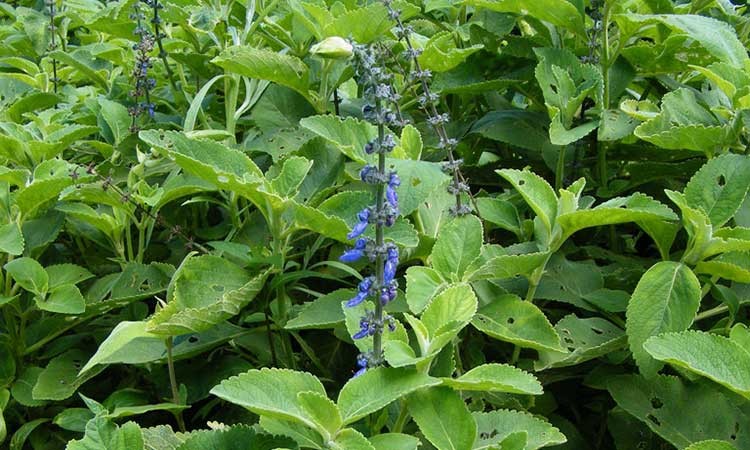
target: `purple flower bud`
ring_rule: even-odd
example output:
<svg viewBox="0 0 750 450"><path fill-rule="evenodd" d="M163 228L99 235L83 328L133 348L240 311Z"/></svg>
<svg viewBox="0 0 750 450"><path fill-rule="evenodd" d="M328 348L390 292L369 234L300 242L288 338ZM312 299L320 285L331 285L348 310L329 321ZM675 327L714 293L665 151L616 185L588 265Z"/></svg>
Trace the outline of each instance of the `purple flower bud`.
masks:
<svg viewBox="0 0 750 450"><path fill-rule="evenodd" d="M353 307L358 305L364 301L368 297L372 286L374 281L373 277L367 277L360 282L358 286L358 291L357 295L346 303L346 307Z"/></svg>
<svg viewBox="0 0 750 450"><path fill-rule="evenodd" d="M364 301L368 296L368 294L366 293L359 292L355 297L351 299L346 303L346 307L353 307L358 305Z"/></svg>
<svg viewBox="0 0 750 450"><path fill-rule="evenodd" d="M395 277L397 267L398 263L399 253L397 247L393 246L388 248L387 254L386 261L384 265L384 281L389 284Z"/></svg>
<svg viewBox="0 0 750 450"><path fill-rule="evenodd" d="M363 238L359 238L356 242L354 248L347 250L339 257L339 261L349 263L354 262L360 259L364 255L364 251L366 247L367 243L367 239Z"/></svg>
<svg viewBox="0 0 750 450"><path fill-rule="evenodd" d="M368 225L368 222L358 222L353 228L352 230L347 236L348 239L353 239L361 235L366 229Z"/></svg>

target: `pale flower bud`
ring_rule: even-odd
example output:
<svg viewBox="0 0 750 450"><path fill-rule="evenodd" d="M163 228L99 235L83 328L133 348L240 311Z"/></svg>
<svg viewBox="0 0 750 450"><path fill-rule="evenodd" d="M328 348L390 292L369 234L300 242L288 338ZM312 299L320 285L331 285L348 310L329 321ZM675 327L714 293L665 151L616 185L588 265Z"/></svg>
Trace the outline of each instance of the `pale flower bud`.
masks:
<svg viewBox="0 0 750 450"><path fill-rule="evenodd" d="M343 38L336 36L329 37L314 45L310 49L312 54L325 58L338 59L347 59L352 55L353 49L352 44Z"/></svg>

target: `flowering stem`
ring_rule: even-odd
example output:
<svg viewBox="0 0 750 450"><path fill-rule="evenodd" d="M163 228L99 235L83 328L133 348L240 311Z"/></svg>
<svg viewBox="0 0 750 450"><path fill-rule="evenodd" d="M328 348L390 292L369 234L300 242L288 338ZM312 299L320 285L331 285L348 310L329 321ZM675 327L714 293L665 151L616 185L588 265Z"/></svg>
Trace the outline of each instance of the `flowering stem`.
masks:
<svg viewBox="0 0 750 450"><path fill-rule="evenodd" d="M378 252L376 259L376 277L378 286L385 286L384 266L385 262L385 256L383 252ZM378 327L373 336L373 354L376 361L380 361L382 352L382 327ZM383 183L376 183L376 205L377 211L382 211L384 206L385 186ZM384 247L384 224L380 221L376 221L376 248L380 249ZM375 302L375 317L377 322L382 324L383 316L383 305L379 298ZM378 156L378 169L381 174L385 174L385 153L379 151ZM379 122L378 127L378 146L383 143L385 135L385 125ZM379 115L382 111L381 99L376 99L376 110Z"/></svg>
<svg viewBox="0 0 750 450"><path fill-rule="evenodd" d="M50 19L50 23L49 27L51 34L51 41L50 48L54 50L57 46L56 37L56 31L57 31L55 23L54 24L56 13L55 0L48 0L47 4L49 9ZM57 62L56 58L52 58L53 76L52 80L54 88L54 93L58 92Z"/></svg>

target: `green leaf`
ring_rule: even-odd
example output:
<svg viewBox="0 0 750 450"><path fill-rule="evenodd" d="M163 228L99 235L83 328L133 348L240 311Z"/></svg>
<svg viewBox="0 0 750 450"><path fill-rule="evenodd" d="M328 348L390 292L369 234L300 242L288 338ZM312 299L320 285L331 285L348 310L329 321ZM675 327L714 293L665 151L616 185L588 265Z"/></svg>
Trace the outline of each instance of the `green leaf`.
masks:
<svg viewBox="0 0 750 450"><path fill-rule="evenodd" d="M314 392L300 392L297 396L298 401L302 409L311 419L317 425L316 429L328 440L338 432L342 425L342 420L341 415L335 403L326 396L322 394Z"/></svg>
<svg viewBox="0 0 750 450"><path fill-rule="evenodd" d="M530 302L524 301L515 295L507 294L494 299L493 302L479 309L472 321L473 326L493 338L512 343L521 347L562 352L566 351L561 345L560 337L539 308Z"/></svg>
<svg viewBox="0 0 750 450"><path fill-rule="evenodd" d="M74 394L79 387L102 371L103 367L88 372L84 374L79 375L79 369L88 356L82 350L74 349L66 352L52 359L39 375L32 391L33 399L42 400L63 400L68 398Z"/></svg>
<svg viewBox="0 0 750 450"><path fill-rule="evenodd" d="M506 410L497 410L486 413L474 412L473 416L477 425L477 440L474 444L473 450L491 449L513 434L526 431L528 440L523 450L536 450L543 447L566 443L566 437L556 428L547 422L530 414L525 412Z"/></svg>
<svg viewBox="0 0 750 450"><path fill-rule="evenodd" d="M203 255L186 258L173 277L167 295L168 305L154 314L149 321L149 331L156 334L173 335L204 331L221 322L239 313L242 308L252 301L262 288L268 273L267 271L251 277L244 269L222 258L211 255Z"/></svg>
<svg viewBox="0 0 750 450"><path fill-rule="evenodd" d="M358 7L339 15L330 22L324 29L324 37L337 36L349 38L360 44L368 44L389 31L393 24L384 5L378 3L374 3L363 7Z"/></svg>
<svg viewBox="0 0 750 450"><path fill-rule="evenodd" d="M701 295L701 287L699 281L690 268L683 264L669 261L663 261L654 265L642 276L631 297L626 314L626 327L630 348L642 374L652 376L658 372L662 365L651 358L642 346L649 337L662 333L686 330L692 323L700 305Z"/></svg>
<svg viewBox="0 0 750 450"><path fill-rule="evenodd" d="M306 64L296 57L269 50L255 48L248 46L233 46L225 49L217 56L211 62L228 71L251 78L271 81L290 88L298 92L306 98L310 98L308 77L310 70Z"/></svg>
<svg viewBox="0 0 750 450"><path fill-rule="evenodd" d="M416 392L410 395L407 402L409 411L425 437L437 448L443 450L471 450L477 434L477 427L471 414L459 394L451 389L444 387L435 387Z"/></svg>
<svg viewBox="0 0 750 450"><path fill-rule="evenodd" d="M734 30L728 23L709 17L690 14L665 14L653 15L631 14L617 14L614 19L630 33L624 33L628 36L639 29L646 29L650 26L660 23L700 43L712 56L737 68L747 68L749 59L744 46L737 36Z"/></svg>
<svg viewBox="0 0 750 450"><path fill-rule="evenodd" d="M280 172L270 183L270 185L275 193L280 196L286 198L294 197L297 193L300 185L301 185L313 164L313 162L305 158L297 156L293 156L284 160L284 163Z"/></svg>
<svg viewBox="0 0 750 450"><path fill-rule="evenodd" d="M725 154L709 160L690 180L685 188L684 193L687 204L694 208L699 208L708 215L713 226L717 228L722 226L734 216L744 200L750 186L750 157L745 155Z"/></svg>
<svg viewBox="0 0 750 450"><path fill-rule="evenodd" d="M95 69L89 66L88 62L84 56L87 52L80 50L78 52L74 51L70 53L60 50L49 52L47 56L54 58L59 61L78 70L83 75L82 77L95 83L100 86L104 93L109 91L109 86L107 80Z"/></svg>
<svg viewBox="0 0 750 450"><path fill-rule="evenodd" d="M704 441L693 444L686 448L685 450L736 450L736 447L726 441L710 440L708 441Z"/></svg>
<svg viewBox="0 0 750 450"><path fill-rule="evenodd" d="M44 296L48 290L49 278L43 267L34 259L26 257L22 257L11 261L4 265L4 269L14 280L19 285L26 290L40 296Z"/></svg>
<svg viewBox="0 0 750 450"><path fill-rule="evenodd" d="M300 403L297 394L301 392L311 392L325 396L326 392L323 386L317 378L307 372L298 372L285 369L271 369L265 368L258 370L254 369L244 373L225 380L211 390L211 394L229 402L244 407L257 414L274 418L299 422L312 428L316 428L316 423L309 416Z"/></svg>
<svg viewBox="0 0 750 450"><path fill-rule="evenodd" d="M631 222L636 222L660 220L674 221L678 219L674 212L665 205L644 194L636 193L626 197L620 197L609 200L591 209L583 209L558 216L557 221L564 233L560 240L564 241L572 234L585 228Z"/></svg>
<svg viewBox="0 0 750 450"><path fill-rule="evenodd" d="M549 120L546 114L523 110L509 109L511 110L491 111L473 124L472 132L477 133L489 139L514 145L534 152L547 153L557 153L559 147L554 145L550 142L549 127Z"/></svg>
<svg viewBox="0 0 750 450"><path fill-rule="evenodd" d="M536 269L545 264L551 254L548 253L536 252L538 253L533 253L513 255L499 255L480 262L480 264L472 264L464 278L467 281L492 280L512 278L519 275L528 276Z"/></svg>
<svg viewBox="0 0 750 450"><path fill-rule="evenodd" d="M297 316L288 321L285 326L286 329L322 329L333 328L344 321L344 316L341 309L341 303L350 299L355 296L355 291L351 289L339 289L310 302L306 303L304 307Z"/></svg>
<svg viewBox="0 0 750 450"><path fill-rule="evenodd" d="M87 422L93 418L94 414L87 408L69 408L62 411L54 417L52 422L56 425L65 430L72 431L80 433L84 433Z"/></svg>
<svg viewBox="0 0 750 450"><path fill-rule="evenodd" d="M17 223L10 223L0 226L0 252L16 256L22 254L24 250L24 246L25 242L20 228Z"/></svg>
<svg viewBox="0 0 750 450"><path fill-rule="evenodd" d="M275 435L286 436L291 438L303 448L311 448L319 450L323 450L327 444L317 432L310 428L297 422L282 420L269 417L264 415L260 417L259 424L263 430Z"/></svg>
<svg viewBox="0 0 750 450"><path fill-rule="evenodd" d="M300 126L322 137L332 143L345 155L351 159L358 162L363 163L367 162L369 158L364 149L366 144L377 136L377 131L376 127L368 122L351 117L343 119L337 116L328 114L306 117L300 120Z"/></svg>
<svg viewBox="0 0 750 450"><path fill-rule="evenodd" d="M337 402L345 424L349 424L383 408L392 402L413 392L423 388L440 384L440 380L407 368L392 368L378 367L367 371L363 374L348 381L340 391Z"/></svg>
<svg viewBox="0 0 750 450"><path fill-rule="evenodd" d="M566 316L555 325L555 329L562 338L563 344L570 353L564 353L545 351L540 351L539 360L535 362L535 369L540 370L577 365L584 362L610 353L623 348L627 346L627 339L623 330L604 319L596 317L588 318L578 318L574 313Z"/></svg>
<svg viewBox="0 0 750 450"><path fill-rule="evenodd" d="M204 430L194 431L188 434L184 441L175 448L175 450L206 450L210 449L233 450L243 450L247 449L260 450L274 450L282 448L291 448L295 445L290 439L267 435L258 433L253 429L245 425L234 425L236 426L222 428L213 430Z"/></svg>
<svg viewBox="0 0 750 450"><path fill-rule="evenodd" d="M127 137L131 134L130 128L132 119L126 107L119 103L100 97L98 100L100 108L100 113L102 117L112 134L114 145L118 145Z"/></svg>
<svg viewBox="0 0 750 450"><path fill-rule="evenodd" d="M331 444L330 448L333 450L374 450L374 448L370 442L359 432L352 428L346 428L339 433Z"/></svg>
<svg viewBox="0 0 750 450"><path fill-rule="evenodd" d="M644 423L655 433L678 448L684 448L696 442L713 439L733 442L740 449L750 446L750 416L737 400L742 398L733 398L724 391L709 383L687 383L676 377L658 376L650 380L634 375L621 375L609 379L607 389L620 407Z"/></svg>
<svg viewBox="0 0 750 450"><path fill-rule="evenodd" d="M397 160L389 158L385 161L387 169L396 170L401 180L401 185L397 190L399 197L399 207L401 216L408 216L433 197L434 193L445 188L450 179L448 175L444 173L439 163L414 160Z"/></svg>
<svg viewBox="0 0 750 450"><path fill-rule="evenodd" d="M750 353L735 341L725 337L700 331L686 331L678 333L666 333L651 337L643 344L644 348L653 358L693 372L710 379L733 391L750 399Z"/></svg>
<svg viewBox="0 0 750 450"><path fill-rule="evenodd" d="M106 339L100 345L96 352L80 370L82 374L98 365L105 364L141 364L166 360L167 354L164 336L151 333L147 331L148 323L143 321L135 322L124 321L117 324ZM194 356L231 339L247 334L247 330L229 323L222 323L203 333L186 335L174 340L173 357L177 359Z"/></svg>
<svg viewBox="0 0 750 450"><path fill-rule="evenodd" d="M83 267L74 264L66 263L49 266L44 268L48 275L49 283L49 287L53 289L64 284L77 284L94 277L94 276L90 271Z"/></svg>
<svg viewBox="0 0 750 450"><path fill-rule="evenodd" d="M519 236L521 233L521 221L517 210L511 202L499 199L486 197L476 199L479 212L484 220L489 222L497 226L502 229L509 231Z"/></svg>
<svg viewBox="0 0 750 450"><path fill-rule="evenodd" d="M505 179L519 192L531 209L535 212L546 228L550 232L557 216L557 205L558 201L554 191L550 185L542 178L528 170L503 169L496 172Z"/></svg>
<svg viewBox="0 0 750 450"><path fill-rule="evenodd" d="M438 293L444 289L448 284L440 275L437 271L429 267L419 266L411 266L406 271L406 299L411 311L416 314L420 313Z"/></svg>
<svg viewBox="0 0 750 450"><path fill-rule="evenodd" d="M444 72L450 70L459 65L467 58L471 55L485 47L481 43L464 48L457 48L454 36L449 31L442 31L431 36L425 45L422 54L417 58L422 68L430 70L434 72Z"/></svg>
<svg viewBox="0 0 750 450"><path fill-rule="evenodd" d="M409 124L402 128L399 146L395 147L390 156L397 159L412 160L420 160L423 148L423 141L420 133L417 128L410 124Z"/></svg>
<svg viewBox="0 0 750 450"><path fill-rule="evenodd" d="M483 241L483 231L481 222L475 215L464 215L453 219L441 228L437 239L434 245L431 256L432 267L441 274L444 279L456 281L461 280L469 264L479 256Z"/></svg>
<svg viewBox="0 0 750 450"><path fill-rule="evenodd" d="M577 8L571 3L566 1L548 0L540 0L532 2L528 2L523 0L466 0L465 3L472 6L483 8L498 12L519 14L523 16L527 15L552 24L575 32L580 35L585 34L583 19Z"/></svg>
<svg viewBox="0 0 750 450"><path fill-rule="evenodd" d="M78 288L73 284L63 284L51 289L49 295L45 298L36 297L35 300L37 307L42 310L64 314L81 314L85 311L86 305L85 299Z"/></svg>
<svg viewBox="0 0 750 450"><path fill-rule="evenodd" d="M532 375L522 370L510 365L504 364L483 364L472 369L455 379L444 378L442 383L456 390L499 392L530 395L540 395L543 393L542 386L538 380Z"/></svg>
<svg viewBox="0 0 750 450"><path fill-rule="evenodd" d="M376 450L416 450L421 443L419 439L413 436L397 433L383 433L370 437L370 442Z"/></svg>
<svg viewBox="0 0 750 450"><path fill-rule="evenodd" d="M469 285L463 283L448 287L433 299L422 313L421 320L429 334L430 337L434 338L444 333L449 332L455 335L464 326L470 322L476 311L478 303L473 291Z"/></svg>
<svg viewBox="0 0 750 450"><path fill-rule="evenodd" d="M72 440L66 445L66 450L98 450L105 448L108 450L144 450L143 436L141 430L135 422L128 422L119 427L114 423L108 419L103 417L95 417L87 423L84 437L79 440Z"/></svg>

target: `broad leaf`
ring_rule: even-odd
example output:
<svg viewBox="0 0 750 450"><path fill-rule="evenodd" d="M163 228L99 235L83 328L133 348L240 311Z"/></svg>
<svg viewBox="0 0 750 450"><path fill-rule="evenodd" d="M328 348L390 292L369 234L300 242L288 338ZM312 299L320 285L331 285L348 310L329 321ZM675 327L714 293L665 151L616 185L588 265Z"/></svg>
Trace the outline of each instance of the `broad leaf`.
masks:
<svg viewBox="0 0 750 450"><path fill-rule="evenodd" d="M685 198L689 206L703 210L709 217L713 226L718 228L722 226L733 217L744 200L750 186L750 157L745 155L725 154L709 160L690 180L684 190Z"/></svg>
<svg viewBox="0 0 750 450"><path fill-rule="evenodd" d="M642 346L651 336L670 331L683 331L691 325L699 308L701 297L700 283L689 267L680 263L664 261L654 265L643 275L635 289L629 303L626 314L627 332L630 348L642 374L653 377L663 365L652 359Z"/></svg>
<svg viewBox="0 0 750 450"><path fill-rule="evenodd" d="M458 392L446 387L431 387L411 394L408 398L408 409L423 435L437 448L443 450L471 450L477 434L477 427L472 416Z"/></svg>
<svg viewBox="0 0 750 450"><path fill-rule="evenodd" d="M521 171L513 169L502 169L497 172L513 186L521 195L529 206L537 215L549 232L551 231L557 215L557 205L558 201L554 191L550 185L542 178L535 174L527 170Z"/></svg>
<svg viewBox="0 0 750 450"><path fill-rule="evenodd" d="M444 384L456 390L479 391L502 392L517 394L536 395L541 395L543 391L540 383L534 376L515 367L505 364L483 364L472 369L455 379L446 378L442 380Z"/></svg>
<svg viewBox="0 0 750 450"><path fill-rule="evenodd" d="M465 215L456 218L444 225L441 229L431 255L432 267L441 274L444 279L461 280L469 264L479 256L483 240L483 233L481 221L475 215Z"/></svg>
<svg viewBox="0 0 750 450"><path fill-rule="evenodd" d="M544 420L525 412L506 410L496 410L487 413L477 412L473 413L477 426L477 439L473 446L475 450L496 448L497 445L513 434L520 432L527 432L527 443L523 450L534 450L544 447L565 443L567 438L556 428Z"/></svg>
<svg viewBox="0 0 750 450"><path fill-rule="evenodd" d="M652 337L644 343L644 348L653 358L696 373L706 377L750 399L750 352L733 340L722 336L698 331L685 331L680 333L667 333Z"/></svg>
<svg viewBox="0 0 750 450"><path fill-rule="evenodd" d="M412 369L400 368L387 368L382 367L369 370L363 374L348 381L340 391L337 402L345 424L349 424L383 408L392 402L417 390L440 384L440 380L417 372Z"/></svg>

